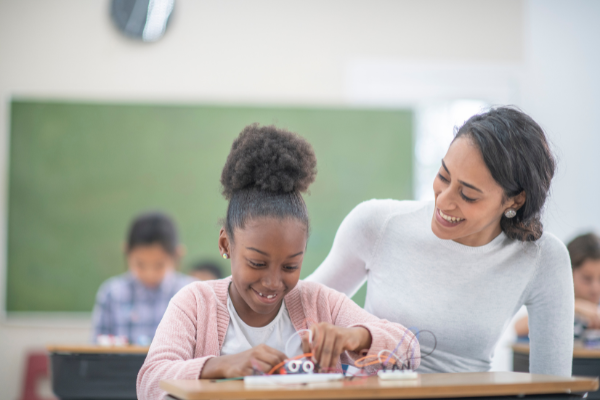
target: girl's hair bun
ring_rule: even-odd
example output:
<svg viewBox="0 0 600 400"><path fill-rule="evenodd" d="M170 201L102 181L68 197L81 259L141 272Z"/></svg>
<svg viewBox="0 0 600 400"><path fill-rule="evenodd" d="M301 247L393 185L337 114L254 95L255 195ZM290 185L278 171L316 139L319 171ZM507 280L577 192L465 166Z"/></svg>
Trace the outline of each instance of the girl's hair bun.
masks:
<svg viewBox="0 0 600 400"><path fill-rule="evenodd" d="M223 195L229 200L237 190L254 188L277 194L296 192L305 192L316 177L316 158L313 148L305 139L294 133L272 126L260 126L256 123L246 127L234 141L221 175L221 183L223 187Z"/></svg>

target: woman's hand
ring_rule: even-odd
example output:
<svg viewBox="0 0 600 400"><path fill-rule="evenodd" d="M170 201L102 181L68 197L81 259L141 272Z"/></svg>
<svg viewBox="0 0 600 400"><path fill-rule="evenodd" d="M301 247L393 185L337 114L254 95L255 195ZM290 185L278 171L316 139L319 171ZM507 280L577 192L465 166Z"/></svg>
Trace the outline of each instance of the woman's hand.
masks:
<svg viewBox="0 0 600 400"><path fill-rule="evenodd" d="M344 351L349 351L358 352L364 349L369 349L371 345L372 340L370 332L366 328L360 327L346 328L333 325L329 323L324 322L311 326L312 336L312 344L308 343L308 335L303 335L303 339L302 346L305 353L312 352L314 359L323 370L332 369L336 367L340 356Z"/></svg>
<svg viewBox="0 0 600 400"><path fill-rule="evenodd" d="M252 375L255 367L265 373L269 372L274 366L287 359L285 354L264 344L261 344L241 353L211 358L205 362L200 378L205 379L233 378L238 377Z"/></svg>

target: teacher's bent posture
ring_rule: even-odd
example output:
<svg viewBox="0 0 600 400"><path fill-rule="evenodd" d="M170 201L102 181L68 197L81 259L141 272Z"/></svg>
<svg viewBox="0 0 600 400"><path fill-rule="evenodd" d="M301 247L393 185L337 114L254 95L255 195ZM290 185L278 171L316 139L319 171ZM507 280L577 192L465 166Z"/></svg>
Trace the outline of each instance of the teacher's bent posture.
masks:
<svg viewBox="0 0 600 400"><path fill-rule="evenodd" d="M510 320L523 304L528 308L531 352L530 372L566 376L571 375L574 297L569 255L564 244L553 235L543 232L540 218L555 169L555 161L541 127L522 111L507 107L500 107L472 117L460 128L442 161L433 185L435 201L428 202L385 200L372 200L359 204L343 221L336 235L331 252L315 273L308 278L352 296L367 279L366 310L378 317L434 333L438 345L430 356L434 343L432 334L420 334L422 360L419 372L465 372L489 370L495 346Z"/></svg>

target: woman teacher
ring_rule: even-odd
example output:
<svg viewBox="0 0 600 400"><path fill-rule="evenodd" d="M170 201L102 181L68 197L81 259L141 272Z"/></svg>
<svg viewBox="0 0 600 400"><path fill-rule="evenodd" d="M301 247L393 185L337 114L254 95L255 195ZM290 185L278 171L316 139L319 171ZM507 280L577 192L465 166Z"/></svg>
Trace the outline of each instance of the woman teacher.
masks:
<svg viewBox="0 0 600 400"><path fill-rule="evenodd" d="M435 202L372 200L359 204L343 221L336 235L330 254L309 278L352 296L367 279L366 310L381 318L402 322L405 326L431 331L437 339L437 346L431 355L422 359L418 372L469 372L489 370L496 344L508 323L523 304L528 308L530 331L530 372L570 376L573 340L573 284L568 253L563 243L554 236L543 231L540 219L555 169L555 162L542 128L528 116L514 108L500 107L472 117L460 128L441 163L439 172L433 183ZM420 341L423 356L431 351L434 345L432 337L422 334Z"/></svg>

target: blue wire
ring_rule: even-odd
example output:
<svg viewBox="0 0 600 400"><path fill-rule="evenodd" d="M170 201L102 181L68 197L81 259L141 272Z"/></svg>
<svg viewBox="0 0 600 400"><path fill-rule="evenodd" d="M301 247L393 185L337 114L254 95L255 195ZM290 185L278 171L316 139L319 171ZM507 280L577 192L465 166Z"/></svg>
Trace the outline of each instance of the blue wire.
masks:
<svg viewBox="0 0 600 400"><path fill-rule="evenodd" d="M409 327L411 328L407 328L405 332L400 341L396 347L390 354L383 364L384 366L387 365L387 364L391 358L391 357L398 349L401 345L407 333L413 329L417 329L417 331L419 331L417 327ZM414 355L414 350L413 353Z"/></svg>
<svg viewBox="0 0 600 400"><path fill-rule="evenodd" d="M413 365L414 365L414 360L415 346L413 346L412 350L411 359L411 363L409 367ZM417 330L415 337L418 343L419 333L420 335L420 330Z"/></svg>

